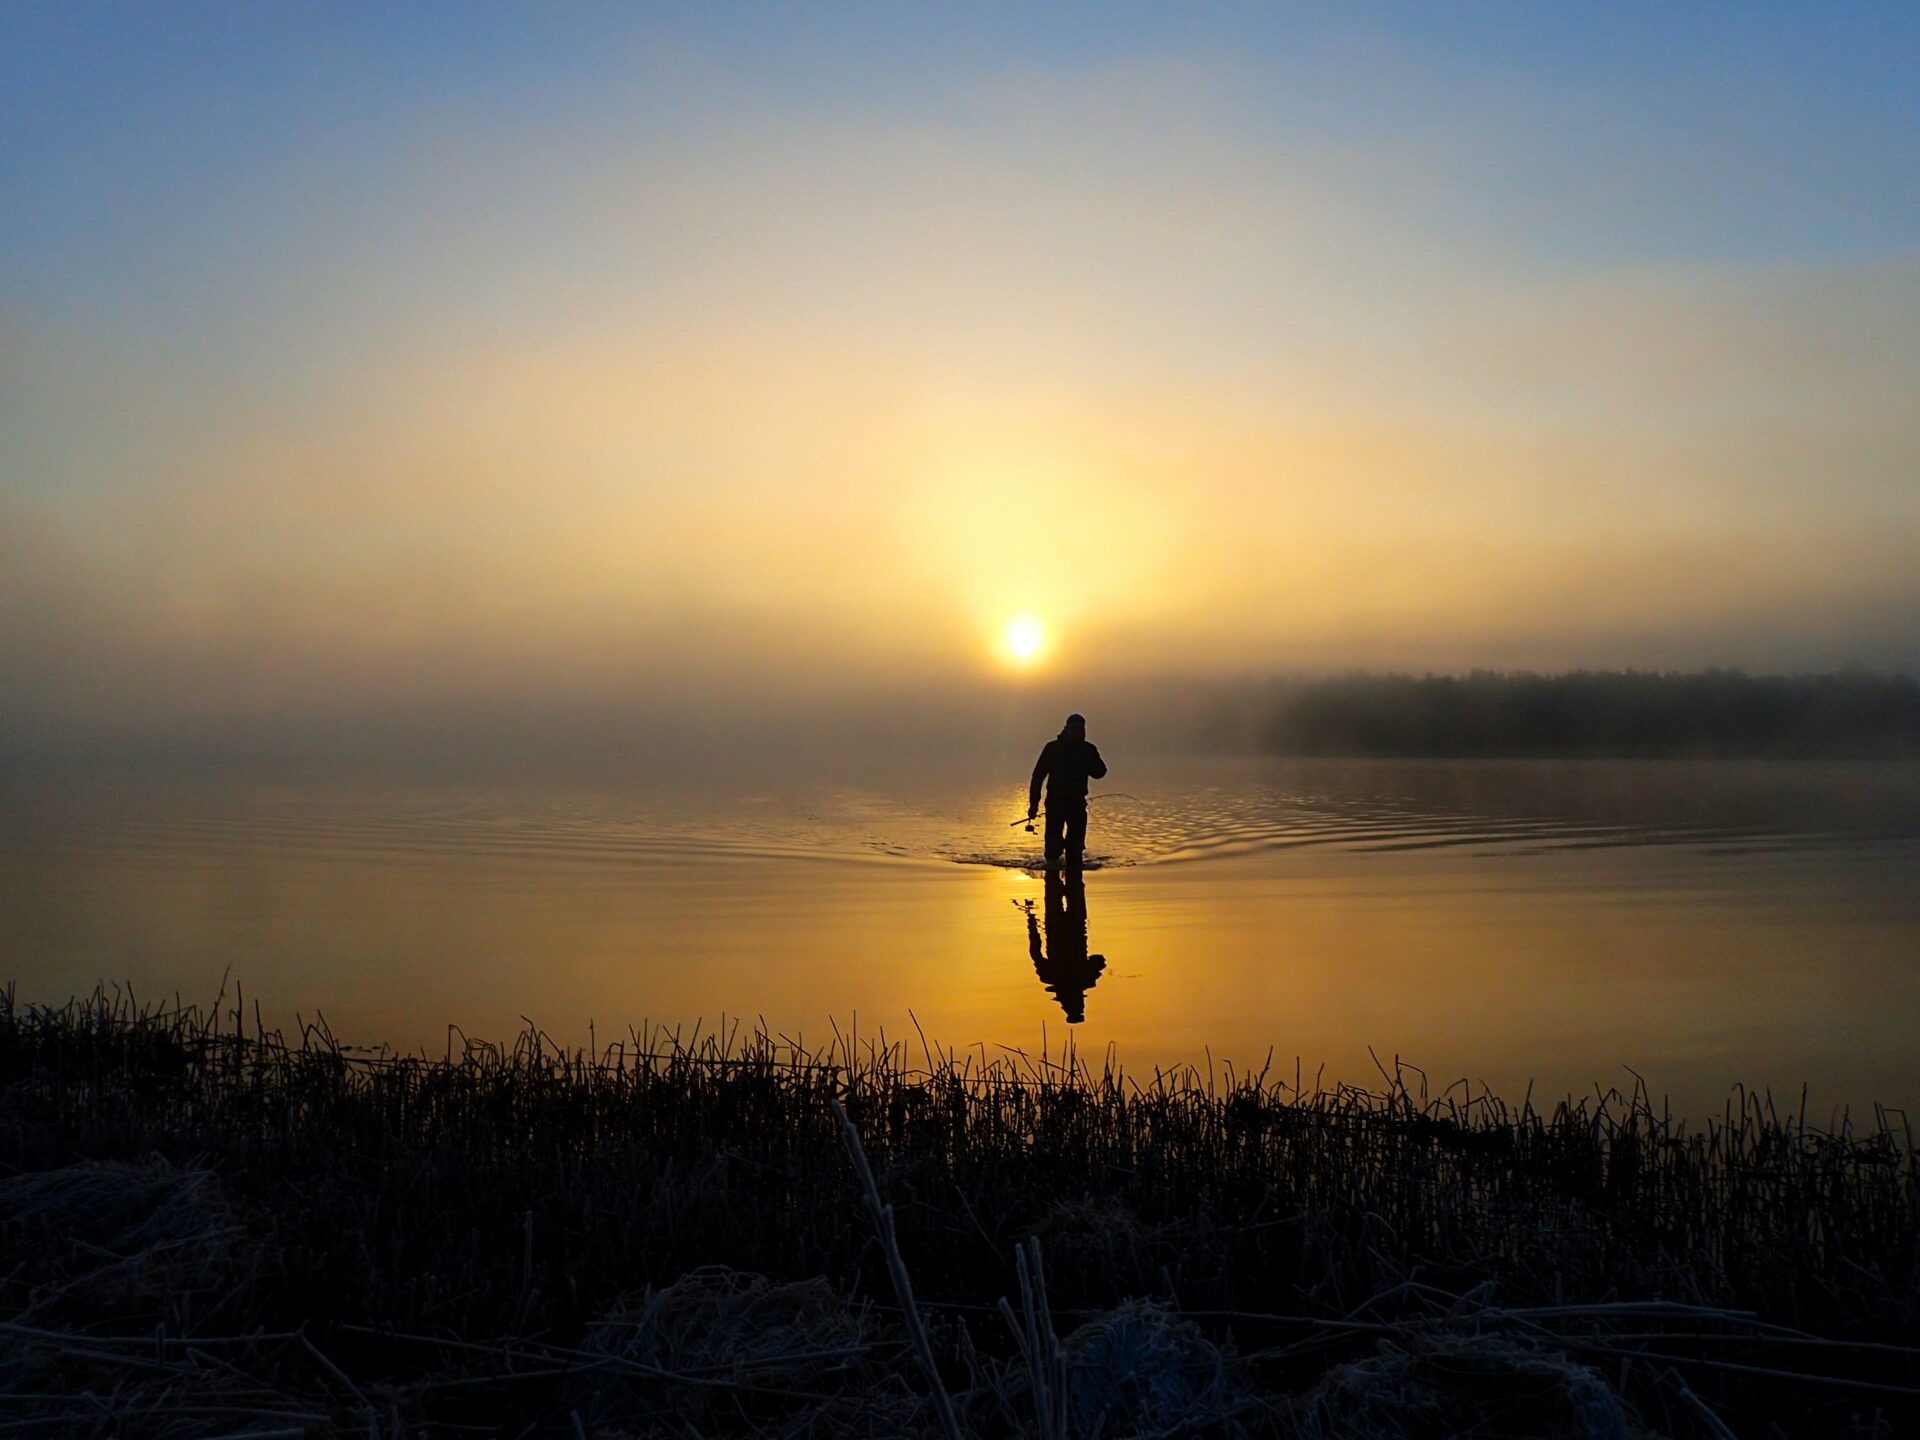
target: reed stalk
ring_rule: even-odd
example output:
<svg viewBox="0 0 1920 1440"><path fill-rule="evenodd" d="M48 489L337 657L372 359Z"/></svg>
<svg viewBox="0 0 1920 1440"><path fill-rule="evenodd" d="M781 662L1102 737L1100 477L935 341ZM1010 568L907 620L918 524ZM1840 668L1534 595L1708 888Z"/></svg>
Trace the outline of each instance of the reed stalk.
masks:
<svg viewBox="0 0 1920 1440"><path fill-rule="evenodd" d="M693 1033L642 1026L591 1050L567 1049L534 1028L507 1045L454 1036L435 1057L348 1046L319 1017L279 1034L252 1009L145 1004L110 989L57 1006L26 1006L0 991L0 1405L0 1423L163 1439L250 1428L360 1437L435 1426L604 1431L1061 1435L1108 1411L1106 1436L1152 1432L1145 1408L1094 1396L1094 1355L1135 1348L1233 1383L1193 1389L1197 1433L1296 1435L1311 1418L1485 1363L1503 1375L1596 1376L1665 1433L1808 1435L1920 1431L1920 1189L1910 1128L1896 1111L1822 1119L1748 1091L1697 1124L1678 1119L1641 1087L1538 1106L1459 1087L1431 1094L1418 1072L1390 1063L1373 1089L1183 1068L1137 1077L1073 1051L985 1053L838 1034L818 1046L734 1022ZM1007 1332L967 1336L961 1316L1004 1313ZM845 1218L864 1205L879 1245Z"/></svg>

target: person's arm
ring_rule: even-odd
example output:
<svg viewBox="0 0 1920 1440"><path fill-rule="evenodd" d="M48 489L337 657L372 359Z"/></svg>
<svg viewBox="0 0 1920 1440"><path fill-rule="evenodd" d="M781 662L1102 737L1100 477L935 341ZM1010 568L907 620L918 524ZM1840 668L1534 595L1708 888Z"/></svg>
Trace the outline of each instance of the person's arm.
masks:
<svg viewBox="0 0 1920 1440"><path fill-rule="evenodd" d="M1089 742L1087 746L1089 754L1089 761L1087 769L1088 776L1093 779L1104 779L1107 774L1107 767L1095 746Z"/></svg>
<svg viewBox="0 0 1920 1440"><path fill-rule="evenodd" d="M1050 742L1042 750L1032 773L1030 785L1028 819L1032 818L1038 810L1043 783L1049 771L1054 742Z"/></svg>

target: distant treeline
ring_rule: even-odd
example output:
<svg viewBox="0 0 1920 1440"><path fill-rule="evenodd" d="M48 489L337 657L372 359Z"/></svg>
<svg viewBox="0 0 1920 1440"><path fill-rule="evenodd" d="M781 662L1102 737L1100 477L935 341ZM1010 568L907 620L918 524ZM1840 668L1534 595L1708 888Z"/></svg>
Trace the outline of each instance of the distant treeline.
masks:
<svg viewBox="0 0 1920 1440"><path fill-rule="evenodd" d="M1259 747L1279 753L1318 756L1634 756L1920 757L1920 684L1909 676L1857 672L1817 675L1750 675L1729 669L1682 673L1627 670L1546 674L1475 671L1465 675L1358 674L1288 683L1272 690L1254 737Z"/></svg>

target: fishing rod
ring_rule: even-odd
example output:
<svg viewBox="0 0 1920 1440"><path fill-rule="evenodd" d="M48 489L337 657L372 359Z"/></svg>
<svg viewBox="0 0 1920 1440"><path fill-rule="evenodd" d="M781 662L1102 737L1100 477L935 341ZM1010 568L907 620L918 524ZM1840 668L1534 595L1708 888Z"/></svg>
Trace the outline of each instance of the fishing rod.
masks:
<svg viewBox="0 0 1920 1440"><path fill-rule="evenodd" d="M1125 799L1139 801L1139 797L1123 792L1105 792L1086 797L1087 803L1109 799ZM1015 828L1023 825L1030 828L1040 815L1036 814L1017 819L1009 824L1008 828Z"/></svg>

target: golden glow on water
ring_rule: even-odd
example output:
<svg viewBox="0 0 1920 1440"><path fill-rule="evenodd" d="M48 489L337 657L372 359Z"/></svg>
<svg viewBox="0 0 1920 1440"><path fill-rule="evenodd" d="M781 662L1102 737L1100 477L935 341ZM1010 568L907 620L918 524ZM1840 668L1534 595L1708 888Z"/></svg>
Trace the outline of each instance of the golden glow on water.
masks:
<svg viewBox="0 0 1920 1440"><path fill-rule="evenodd" d="M1513 1099L1537 1081L1536 1097L1630 1082L1629 1064L1694 1114L1717 1107L1735 1080L1788 1093L1809 1081L1816 1103L1913 1105L1920 1090L1909 1030L1920 1000L1911 844L1733 849L1733 830L1681 845L1659 829L1624 838L1595 823L1501 830L1499 816L1379 803L1406 780L1362 768L1336 805L1337 766L1291 772L1259 806L1240 771L1158 791L1149 771L1095 812L1091 851L1122 862L1072 880L1036 876L1038 840L1005 824L1026 797L1016 786L926 787L907 802L870 789L836 803L534 792L241 798L201 795L143 810L115 794L106 812L68 818L51 802L0 839L0 939L25 1002L60 1001L104 978L132 982L136 993L211 1001L227 972L278 1021L322 1011L343 1038L440 1049L450 1022L484 1038L510 1037L530 1015L558 1039L621 1038L629 1024L759 1016L776 1031L818 1042L832 1022L964 1048L1074 1043L1096 1066L1109 1045L1134 1074L1171 1062L1262 1064L1361 1085L1378 1079L1369 1050L1423 1067L1437 1088L1465 1076ZM1538 810L1578 808L1574 793L1542 771ZM1465 765L1462 779L1513 789L1519 773ZM1623 767L1584 768L1609 793L1632 778Z"/></svg>
<svg viewBox="0 0 1920 1440"><path fill-rule="evenodd" d="M1810 1078L1818 1101L1910 1103L1915 1094L1908 1021L1920 1002L1911 920L1847 908L1826 880L1770 865L1748 885L1708 873L1675 874L1672 856L1645 852L1485 865L1458 854L1396 858L1330 853L1093 872L1065 924L1052 920L1044 880L987 866L847 865L754 860L639 868L444 855L409 863L255 860L216 866L184 853L146 861L132 871L42 876L41 925L19 911L2 926L15 954L39 956L23 978L23 999L59 999L109 969L143 992L211 1000L227 967L274 1012L323 1011L341 1036L438 1047L450 1022L488 1039L511 1036L527 1014L556 1036L584 1043L589 1021L604 1042L644 1019L685 1025L743 1014L810 1041L857 1016L861 1035L912 1036L914 1019L940 1044L1057 1048L1067 1035L1096 1067L1109 1044L1131 1071L1190 1061L1274 1066L1361 1084L1377 1078L1367 1048L1422 1066L1440 1087L1463 1075L1515 1097L1533 1080L1541 1095L1628 1081L1628 1063L1698 1114L1736 1080L1791 1091ZM207 947L207 915L240 915L263 894L272 903L247 923L245 957ZM1597 874L1634 904L1595 925Z"/></svg>

